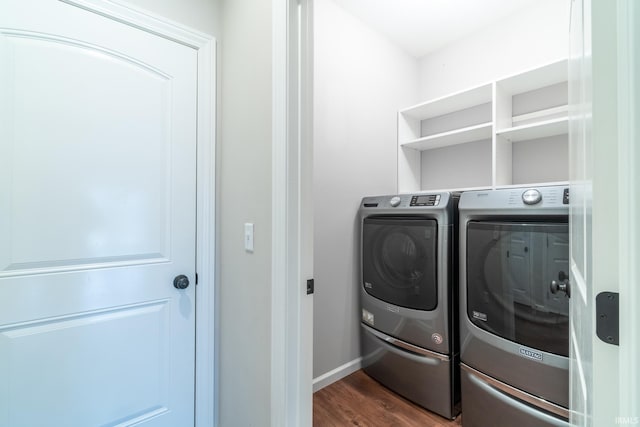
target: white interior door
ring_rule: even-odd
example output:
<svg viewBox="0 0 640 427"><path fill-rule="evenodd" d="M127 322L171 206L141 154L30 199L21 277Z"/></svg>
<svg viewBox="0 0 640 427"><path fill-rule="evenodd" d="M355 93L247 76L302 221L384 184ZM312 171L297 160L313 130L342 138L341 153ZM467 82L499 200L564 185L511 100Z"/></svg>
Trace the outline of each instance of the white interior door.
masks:
<svg viewBox="0 0 640 427"><path fill-rule="evenodd" d="M0 236L0 427L63 426L193 426L194 392L196 53L193 49L68 3L40 0L0 0ZM192 284L182 291L174 287L173 278L184 273Z"/></svg>
<svg viewBox="0 0 640 427"><path fill-rule="evenodd" d="M618 169L620 214L619 224L621 243L619 247L620 255L620 399L617 424L640 424L640 368L638 362L640 351L640 312L638 308L640 304L640 264L640 228L637 223L640 216L640 147L638 143L640 136L640 60L640 3L636 0L625 0L619 3L616 31L618 35L618 85L618 119L620 148Z"/></svg>
<svg viewBox="0 0 640 427"><path fill-rule="evenodd" d="M570 95L571 263L572 287L571 310L571 424L581 426L640 424L640 407L637 360L639 346L637 312L640 295L637 290L637 245L638 193L637 106L640 101L637 47L640 43L637 25L640 12L636 0L573 0L571 27ZM609 343L611 335L598 338L596 332L600 316L595 306L596 297L603 292L619 293L620 319L619 346Z"/></svg>

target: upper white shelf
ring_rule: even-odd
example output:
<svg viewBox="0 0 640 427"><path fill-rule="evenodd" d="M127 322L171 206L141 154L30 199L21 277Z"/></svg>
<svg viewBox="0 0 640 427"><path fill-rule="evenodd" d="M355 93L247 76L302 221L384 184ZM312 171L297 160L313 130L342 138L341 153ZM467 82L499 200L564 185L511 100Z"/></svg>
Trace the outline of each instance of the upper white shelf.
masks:
<svg viewBox="0 0 640 427"><path fill-rule="evenodd" d="M518 94L528 92L535 89L567 81L568 69L568 63L566 58L534 69L512 76L501 79L496 82L502 91L512 94Z"/></svg>
<svg viewBox="0 0 640 427"><path fill-rule="evenodd" d="M492 122L489 122L451 131L428 136L412 140L401 144L401 146L422 151L471 142L481 140L492 138Z"/></svg>
<svg viewBox="0 0 640 427"><path fill-rule="evenodd" d="M497 131L496 134L502 136L508 140L514 142L537 139L551 136L567 134L568 132L568 117L557 118L530 124L518 126L500 130Z"/></svg>
<svg viewBox="0 0 640 427"><path fill-rule="evenodd" d="M492 84L486 84L474 88L436 99L407 108L399 111L400 114L414 119L421 120L444 115L474 106L492 102Z"/></svg>

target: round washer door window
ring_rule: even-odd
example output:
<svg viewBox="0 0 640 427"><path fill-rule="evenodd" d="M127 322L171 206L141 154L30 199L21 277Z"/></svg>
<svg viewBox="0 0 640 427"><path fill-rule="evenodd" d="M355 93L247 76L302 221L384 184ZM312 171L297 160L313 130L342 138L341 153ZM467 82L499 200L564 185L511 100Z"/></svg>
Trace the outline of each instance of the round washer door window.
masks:
<svg viewBox="0 0 640 427"><path fill-rule="evenodd" d="M404 289L412 288L419 284L420 279L423 277L424 249L420 246L420 242L416 242L411 235L402 231L404 230L400 228L387 234L383 233L378 243L380 248L375 248L373 255L377 258L375 264L378 270L378 274L388 279L390 286L397 288Z"/></svg>
<svg viewBox="0 0 640 427"><path fill-rule="evenodd" d="M363 226L363 245L362 249L363 273L363 285L367 293L388 303L404 307L423 310L434 310L437 305L436 261L437 257L437 221L430 219L402 218L365 218Z"/></svg>

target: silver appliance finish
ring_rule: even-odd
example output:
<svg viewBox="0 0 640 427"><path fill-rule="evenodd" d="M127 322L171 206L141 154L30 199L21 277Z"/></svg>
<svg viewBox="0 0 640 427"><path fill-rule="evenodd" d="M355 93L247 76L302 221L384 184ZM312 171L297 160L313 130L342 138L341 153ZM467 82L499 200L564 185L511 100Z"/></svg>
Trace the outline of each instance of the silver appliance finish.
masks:
<svg viewBox="0 0 640 427"><path fill-rule="evenodd" d="M567 357L527 347L478 327L470 321L467 311L467 230L470 221L507 221L515 219L526 221L544 221L553 218L568 218L568 186L550 186L533 188L513 188L488 191L472 191L463 193L459 204L460 330L460 353L462 373L462 397L464 413L463 425L467 427L491 425L496 426L568 426L568 375L569 361ZM551 283L540 283L539 286L548 288ZM495 419L487 420L487 414L493 414ZM531 399L521 397L530 395Z"/></svg>
<svg viewBox="0 0 640 427"><path fill-rule="evenodd" d="M461 382L462 386L464 411L463 422L463 427L511 426L526 427L569 427L567 409L541 399L510 386L461 363Z"/></svg>
<svg viewBox="0 0 640 427"><path fill-rule="evenodd" d="M452 420L460 412L459 397L459 365L458 340L454 332L457 321L457 285L454 281L454 229L458 196L446 192L429 194L435 202L433 206L411 206L411 200L427 194L364 197L359 212L361 231L360 294L361 322L361 339L364 371L392 390L422 406ZM432 219L437 222L436 267L437 304L433 310L418 310L388 303L367 293L363 280L363 247L364 220L369 217L407 220L411 218Z"/></svg>

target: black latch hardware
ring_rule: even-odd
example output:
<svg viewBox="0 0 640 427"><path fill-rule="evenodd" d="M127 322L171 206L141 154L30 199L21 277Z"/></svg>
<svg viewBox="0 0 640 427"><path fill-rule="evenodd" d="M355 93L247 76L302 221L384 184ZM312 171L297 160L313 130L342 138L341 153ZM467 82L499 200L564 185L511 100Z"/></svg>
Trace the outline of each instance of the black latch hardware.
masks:
<svg viewBox="0 0 640 427"><path fill-rule="evenodd" d="M306 291L307 295L315 293L314 292L314 279L308 279L306 283Z"/></svg>
<svg viewBox="0 0 640 427"><path fill-rule="evenodd" d="M619 294L612 292L601 292L596 297L596 334L603 342L614 345L619 345Z"/></svg>

